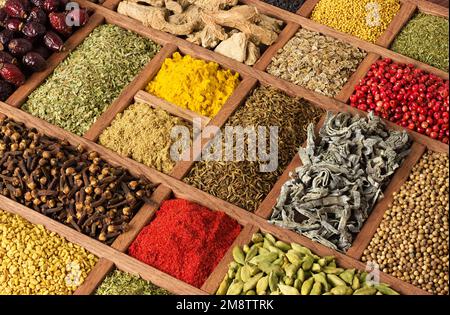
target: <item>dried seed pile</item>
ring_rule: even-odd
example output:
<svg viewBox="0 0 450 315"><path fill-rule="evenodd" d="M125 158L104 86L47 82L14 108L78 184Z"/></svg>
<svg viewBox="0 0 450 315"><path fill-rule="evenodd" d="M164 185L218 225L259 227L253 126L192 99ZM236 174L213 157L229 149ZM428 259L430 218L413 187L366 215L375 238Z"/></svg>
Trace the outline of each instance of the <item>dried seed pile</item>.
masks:
<svg viewBox="0 0 450 315"><path fill-rule="evenodd" d="M174 199L163 202L153 221L141 231L129 248L129 254L139 260L187 283L200 288L205 281L220 261L241 231L241 227L238 223L223 212L215 211L183 199Z"/></svg>
<svg viewBox="0 0 450 315"><path fill-rule="evenodd" d="M78 135L83 135L97 119L119 95L125 86L130 83L139 72L158 51L160 47L151 41L114 25L105 24L98 27L92 32L74 52L59 65L45 83L33 92L22 108L32 114Z"/></svg>
<svg viewBox="0 0 450 315"><path fill-rule="evenodd" d="M239 83L239 73L234 74L229 70L221 69L219 64L198 59L192 58L190 55L182 56L177 51L172 58L167 58L162 67L156 76L148 85L146 90L150 93L155 95L181 107L190 110L207 117L214 117L219 111L227 100L231 95Z"/></svg>
<svg viewBox="0 0 450 315"><path fill-rule="evenodd" d="M130 175L125 169L112 166L100 158L97 152L86 152L81 146L75 147L68 143L42 134L33 128L27 128L23 123L15 122L7 118L0 118L0 186L0 193L5 196L30 208L60 222L64 223L78 231L109 244L126 229L131 219L152 191L154 186L142 179L137 179Z"/></svg>
<svg viewBox="0 0 450 315"><path fill-rule="evenodd" d="M289 244L279 240L269 234L256 233L252 237L252 244L241 247L237 246L233 248L233 255L234 261L230 263L228 271L215 294L220 295L330 295L398 295L398 293L385 284L371 284L367 279L367 273L351 269L338 268L334 256L318 257L307 248L295 243Z"/></svg>
<svg viewBox="0 0 450 315"><path fill-rule="evenodd" d="M281 78L319 93L333 97L338 94L344 85L357 68L366 55L365 52L351 45L322 34L304 29L300 29L296 34L278 53L268 67L267 72Z"/></svg>
<svg viewBox="0 0 450 315"><path fill-rule="evenodd" d="M95 295L169 295L171 294L167 291L154 285L150 282L146 281L141 278L118 270L114 270L111 274L108 275L96 291Z"/></svg>
<svg viewBox="0 0 450 315"><path fill-rule="evenodd" d="M283 185L270 222L279 226L293 230L329 247L345 251L351 246L354 234L358 233L378 199L382 197L382 193L394 172L400 165L404 157L409 153L410 141L406 132L388 130L379 118L370 113L368 118L355 117L345 113L334 115L329 113L326 120L319 133L319 139L315 142L313 125L309 125L307 148L300 148L299 154L303 165L291 173L291 179Z"/></svg>
<svg viewBox="0 0 450 315"><path fill-rule="evenodd" d="M265 2L283 9L291 12L295 12L299 10L301 6L304 2L304 0L262 0Z"/></svg>
<svg viewBox="0 0 450 315"><path fill-rule="evenodd" d="M392 50L399 53L436 67L447 72L449 69L449 24L448 19L441 17L426 14L422 13L418 13L415 17L411 19L396 38L391 47Z"/></svg>
<svg viewBox="0 0 450 315"><path fill-rule="evenodd" d="M311 19L319 23L324 24L337 30L360 38L367 41L375 43L379 37L383 34L392 20L399 10L401 5L399 0L379 0L375 1L371 0L320 0L312 12Z"/></svg>
<svg viewBox="0 0 450 315"><path fill-rule="evenodd" d="M427 152L413 169L408 180L394 196L394 201L385 214L382 222L362 258L362 262L371 261L380 264L380 270L434 294L449 294L449 204L449 162L448 155L431 152Z"/></svg>
<svg viewBox="0 0 450 315"><path fill-rule="evenodd" d="M170 115L166 111L159 109L153 109L149 105L136 103L132 105L122 113L117 115L110 127L106 128L98 139L100 144L120 154L131 158L150 167L152 167L167 174L170 173L175 164L170 155L170 148L173 143L171 136L171 131L174 126L184 126L191 128L191 126L181 119Z"/></svg>
<svg viewBox="0 0 450 315"><path fill-rule="evenodd" d="M42 295L55 294L61 295L66 294L72 294L84 281L91 270L97 262L97 258L79 246L71 243L40 225L34 225L16 215L0 210L0 295L25 295L38 294Z"/></svg>
<svg viewBox="0 0 450 315"><path fill-rule="evenodd" d="M303 100L292 98L272 88L259 87L252 94L243 106L239 108L227 122L227 126L236 126L257 128L257 126L278 126L278 169L273 172L260 172L260 162L256 161L205 161L197 162L184 181L212 195L229 202L249 211L255 211L270 191L278 178L290 162L301 144L306 138L306 127L311 122L316 123L323 112Z"/></svg>

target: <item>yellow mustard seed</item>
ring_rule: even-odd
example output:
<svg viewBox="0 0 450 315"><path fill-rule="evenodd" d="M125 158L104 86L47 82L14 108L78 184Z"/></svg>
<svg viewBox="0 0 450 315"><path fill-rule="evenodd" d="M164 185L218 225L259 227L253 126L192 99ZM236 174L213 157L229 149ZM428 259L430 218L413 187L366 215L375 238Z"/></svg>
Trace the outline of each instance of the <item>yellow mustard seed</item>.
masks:
<svg viewBox="0 0 450 315"><path fill-rule="evenodd" d="M240 82L238 73L233 73L229 70L221 69L219 64L198 59L193 58L189 55L182 56L177 51L172 57L165 60L160 70L153 80L148 85L146 89L149 93L153 94L183 108L196 112L207 117L214 117L219 111Z"/></svg>
<svg viewBox="0 0 450 315"><path fill-rule="evenodd" d="M72 294L84 281L87 275L97 262L97 258L81 247L71 243L41 226L32 224L19 216L0 210L0 295L65 295Z"/></svg>
<svg viewBox="0 0 450 315"><path fill-rule="evenodd" d="M401 5L399 0L379 0L375 1L371 0L320 0L312 12L311 19L317 22L333 28L339 31L347 33L367 41L375 43L379 37L383 34L392 20L399 10Z"/></svg>

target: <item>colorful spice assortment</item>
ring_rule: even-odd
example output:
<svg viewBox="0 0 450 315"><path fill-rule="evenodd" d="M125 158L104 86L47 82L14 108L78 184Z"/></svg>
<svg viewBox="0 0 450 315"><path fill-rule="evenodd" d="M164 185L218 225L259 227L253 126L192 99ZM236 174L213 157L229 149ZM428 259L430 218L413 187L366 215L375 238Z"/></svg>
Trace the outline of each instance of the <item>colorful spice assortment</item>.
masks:
<svg viewBox="0 0 450 315"><path fill-rule="evenodd" d="M394 200L390 208L386 211L382 222L371 242L364 254L362 261L372 261L378 263L381 270L434 294L449 295L449 250L449 162L448 155L431 152L427 152L413 169L407 181L394 196Z"/></svg>
<svg viewBox="0 0 450 315"><path fill-rule="evenodd" d="M260 162L256 161L205 161L197 162L184 181L210 194L250 211L256 211L259 205L270 191L277 180L296 153L297 149L306 138L306 126L311 122L317 122L323 112L303 100L292 98L272 88L258 87L247 100L244 106L240 107L228 121L226 126L236 126L257 128L257 126L278 126L278 166L275 172L260 172Z"/></svg>
<svg viewBox="0 0 450 315"><path fill-rule="evenodd" d="M355 92L350 98L350 105L361 110L370 111L401 126L449 144L449 81L428 73L411 65L401 64L395 62L387 58L378 61L372 65L368 73L355 88Z"/></svg>
<svg viewBox="0 0 450 315"><path fill-rule="evenodd" d="M447 72L449 69L449 24L448 19L441 17L426 14L422 13L418 13L415 17L411 19L405 27L401 31L395 40L391 47L392 50L399 53L436 67Z"/></svg>
<svg viewBox="0 0 450 315"><path fill-rule="evenodd" d="M46 60L52 52L63 50L65 40L78 28L86 24L89 18L86 9L79 8L73 11L65 11L65 7L60 0L45 0L41 1L19 0L6 0L0 9L0 100L4 101L12 94L16 87L24 84L27 75L44 70L47 66ZM73 27L66 24L66 19L70 19L76 16L79 17Z"/></svg>
<svg viewBox="0 0 450 315"><path fill-rule="evenodd" d="M244 5L238 5L238 0L207 0L195 1L175 0L171 1L153 0L143 2L132 0L120 2L117 9L119 13L138 20L148 27L184 37L188 41L207 48L212 49L216 52L249 65L254 65L261 55L261 49L274 43L280 33L283 22L260 13L258 9L252 6Z"/></svg>
<svg viewBox="0 0 450 315"><path fill-rule="evenodd" d="M208 62L198 59L192 58L190 55L182 56L177 51L172 58L167 58L162 67L156 76L147 86L147 91L155 95L181 107L198 113L204 116L213 117L217 114L227 100L231 95L239 83L239 74L234 74L229 70L221 69L219 64L212 62Z"/></svg>
<svg viewBox="0 0 450 315"><path fill-rule="evenodd" d="M37 294L42 295L71 294L82 284L97 261L96 257L77 245L70 243L63 238L39 225L34 225L16 215L0 210L0 295L24 295Z"/></svg>
<svg viewBox="0 0 450 315"><path fill-rule="evenodd" d="M59 65L45 83L35 90L24 105L23 109L38 117L79 135L83 135L96 120L119 95L125 86L132 81L137 74L159 50L159 46L149 40L114 25L105 24L97 27L69 57Z"/></svg>
<svg viewBox="0 0 450 315"><path fill-rule="evenodd" d="M234 261L230 263L228 271L216 292L217 295L295 295L398 295L398 293L385 284L372 284L367 278L368 273L358 271L354 269L346 269L338 267L333 256L320 257L314 254L307 248L295 243L286 243L267 233L263 236L260 232L252 236L252 243L243 247L236 246L233 250Z"/></svg>
<svg viewBox="0 0 450 315"><path fill-rule="evenodd" d="M291 179L283 185L270 222L279 226L293 230L329 247L345 251L351 246L354 234L358 233L378 199L382 198L382 193L394 172L400 165L404 157L409 153L410 141L406 132L388 130L379 118L370 113L368 118L354 117L346 113L333 114L329 113L326 120L319 133L319 138L316 145L313 126L309 125L307 147L298 151L303 164L291 173Z"/></svg>
<svg viewBox="0 0 450 315"><path fill-rule="evenodd" d="M115 238L127 229L127 225L153 189L153 185L142 179L137 179L130 175L125 169L112 166L100 158L96 152L87 152L81 146L75 147L64 141L41 134L34 128L29 129L22 123L16 122L8 118L0 118L0 193L5 196L92 237L109 244L113 242Z"/></svg>
<svg viewBox="0 0 450 315"><path fill-rule="evenodd" d="M169 295L171 294L167 291L154 285L150 282L138 277L118 270L114 270L110 275L108 275L96 291L95 295Z"/></svg>
<svg viewBox="0 0 450 315"><path fill-rule="evenodd" d="M375 43L387 28L390 23L399 10L401 5L399 0L379 0L375 1L371 0L320 0L312 12L311 19L319 23L324 24L339 31L347 33L367 41Z"/></svg>
<svg viewBox="0 0 450 315"><path fill-rule="evenodd" d="M167 174L170 173L175 164L170 155L170 148L174 141L170 136L172 128L176 126L184 126L191 127L188 123L179 118L172 116L165 111L160 109L153 109L149 105L136 103L132 105L122 113L117 115L110 127L106 128L100 136L99 141L100 144L120 154L131 158L137 161Z"/></svg>
<svg viewBox="0 0 450 315"><path fill-rule="evenodd" d="M283 9L292 12L297 12L300 8L301 6L304 2L304 0L262 0L265 2Z"/></svg>
<svg viewBox="0 0 450 315"><path fill-rule="evenodd" d="M180 199L175 199L163 202L155 218L148 226L144 228L129 248L129 254L134 257L154 267L196 287L201 287L214 268L219 262L240 232L241 228L237 222L221 212L212 211L194 203Z"/></svg>
<svg viewBox="0 0 450 315"><path fill-rule="evenodd" d="M304 29L300 29L296 34L277 54L267 69L267 72L281 78L319 93L332 97L336 96L367 54L359 49L351 45L325 35Z"/></svg>

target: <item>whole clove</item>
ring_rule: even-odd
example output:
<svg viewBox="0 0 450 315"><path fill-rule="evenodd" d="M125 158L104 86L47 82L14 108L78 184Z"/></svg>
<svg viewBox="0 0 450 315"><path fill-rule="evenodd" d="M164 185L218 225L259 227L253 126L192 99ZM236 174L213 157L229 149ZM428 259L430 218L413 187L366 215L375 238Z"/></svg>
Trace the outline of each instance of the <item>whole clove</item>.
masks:
<svg viewBox="0 0 450 315"><path fill-rule="evenodd" d="M110 244L122 233L127 230L128 224L136 212L148 198L156 186L143 179L138 179L129 174L124 168L112 166L100 158L97 152L87 152L80 146L76 147L67 142L40 133L34 128L28 128L23 124L7 118L0 118L0 181L0 193L5 196L49 217L67 225L102 242Z"/></svg>

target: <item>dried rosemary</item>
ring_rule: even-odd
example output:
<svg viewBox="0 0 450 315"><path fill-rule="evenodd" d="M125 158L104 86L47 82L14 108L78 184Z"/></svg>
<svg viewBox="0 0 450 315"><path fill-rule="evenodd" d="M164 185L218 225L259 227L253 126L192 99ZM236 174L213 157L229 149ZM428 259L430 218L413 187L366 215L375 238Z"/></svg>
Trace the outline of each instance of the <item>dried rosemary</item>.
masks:
<svg viewBox="0 0 450 315"><path fill-rule="evenodd" d="M327 96L333 97L337 95L350 77L356 70L358 66L367 54L365 52L349 44L325 35L304 29L300 29L296 34L278 53L274 58L267 70L268 73Z"/></svg>
<svg viewBox="0 0 450 315"><path fill-rule="evenodd" d="M293 230L329 247L345 251L350 247L355 234L359 232L377 200L382 198L382 192L393 174L409 151L410 139L406 132L388 130L381 120L371 112L368 118L353 117L349 114L341 113L336 115L328 114L326 121L319 133L320 139L315 143L313 125L309 125L307 147L300 149L299 153L303 166L297 168L291 175L291 179L283 185L270 222L282 227Z"/></svg>
<svg viewBox="0 0 450 315"><path fill-rule="evenodd" d="M305 141L307 125L311 122L315 123L323 112L309 104L304 100L292 98L272 88L259 87L249 97L244 106L240 107L226 124L230 126L252 127L261 126L279 126L278 151L278 168L273 172L260 172L259 161L204 161L196 163L184 181L210 194L250 211L256 211L259 205L270 191L278 178L292 159L301 143Z"/></svg>
<svg viewBox="0 0 450 315"><path fill-rule="evenodd" d="M107 276L97 290L95 294L98 295L170 295L170 293L164 289L158 287L148 281L143 280L143 279L124 272L118 270L114 270L111 274Z"/></svg>
<svg viewBox="0 0 450 315"><path fill-rule="evenodd" d="M445 18L422 13L418 13L402 30L394 42L391 48L394 51L423 62L448 72L449 68L449 21Z"/></svg>
<svg viewBox="0 0 450 315"><path fill-rule="evenodd" d="M124 87L128 85L149 60L160 50L158 45L129 31L113 25L104 24L96 28L73 53L59 65L45 83L32 93L22 108L31 114L79 135L83 135L95 121L119 95Z"/></svg>

